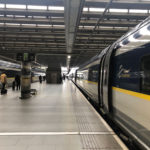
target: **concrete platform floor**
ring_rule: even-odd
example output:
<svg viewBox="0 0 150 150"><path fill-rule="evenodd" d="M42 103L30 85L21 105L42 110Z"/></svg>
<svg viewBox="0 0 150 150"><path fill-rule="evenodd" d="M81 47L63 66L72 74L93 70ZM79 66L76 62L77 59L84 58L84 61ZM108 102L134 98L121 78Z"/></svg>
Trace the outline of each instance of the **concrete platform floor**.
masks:
<svg viewBox="0 0 150 150"><path fill-rule="evenodd" d="M7 95L0 95L0 150L118 150L127 149L124 145L111 129L105 122L97 113L85 98L82 94L75 86L71 81L66 81L62 84L57 85L53 84L37 83L32 84L32 88L37 88L38 94L27 100L19 100L20 93L17 91L12 91L10 88Z"/></svg>

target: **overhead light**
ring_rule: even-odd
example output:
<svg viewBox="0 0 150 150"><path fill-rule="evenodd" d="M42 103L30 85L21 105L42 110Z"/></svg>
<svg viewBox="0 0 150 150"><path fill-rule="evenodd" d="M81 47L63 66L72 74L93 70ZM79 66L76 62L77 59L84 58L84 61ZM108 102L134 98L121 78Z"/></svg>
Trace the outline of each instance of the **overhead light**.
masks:
<svg viewBox="0 0 150 150"><path fill-rule="evenodd" d="M71 57L69 54L67 58L70 59Z"/></svg>
<svg viewBox="0 0 150 150"><path fill-rule="evenodd" d="M47 6L43 6L33 5L28 5L28 9L32 9L43 10L47 10Z"/></svg>
<svg viewBox="0 0 150 150"><path fill-rule="evenodd" d="M51 6L49 6L48 9L51 10L60 10L58 11L63 10L64 10L64 7Z"/></svg>

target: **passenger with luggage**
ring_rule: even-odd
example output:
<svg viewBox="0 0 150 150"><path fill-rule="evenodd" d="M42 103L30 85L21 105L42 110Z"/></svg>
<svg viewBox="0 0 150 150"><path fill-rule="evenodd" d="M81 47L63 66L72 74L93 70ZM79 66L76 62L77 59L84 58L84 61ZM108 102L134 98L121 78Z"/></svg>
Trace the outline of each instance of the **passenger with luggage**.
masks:
<svg viewBox="0 0 150 150"><path fill-rule="evenodd" d="M7 89L5 89L5 87L7 83L7 75L3 72L0 77L0 80L2 85L1 94L6 94L7 93Z"/></svg>

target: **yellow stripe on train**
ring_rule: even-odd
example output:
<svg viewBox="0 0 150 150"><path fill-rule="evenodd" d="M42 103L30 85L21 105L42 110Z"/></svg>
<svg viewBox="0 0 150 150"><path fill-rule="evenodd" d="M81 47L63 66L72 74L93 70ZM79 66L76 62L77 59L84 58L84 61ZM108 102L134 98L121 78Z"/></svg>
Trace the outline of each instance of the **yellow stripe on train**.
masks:
<svg viewBox="0 0 150 150"><path fill-rule="evenodd" d="M112 87L113 90L123 93L136 97L146 100L150 101L150 95L140 93L128 90L120 88L114 87Z"/></svg>

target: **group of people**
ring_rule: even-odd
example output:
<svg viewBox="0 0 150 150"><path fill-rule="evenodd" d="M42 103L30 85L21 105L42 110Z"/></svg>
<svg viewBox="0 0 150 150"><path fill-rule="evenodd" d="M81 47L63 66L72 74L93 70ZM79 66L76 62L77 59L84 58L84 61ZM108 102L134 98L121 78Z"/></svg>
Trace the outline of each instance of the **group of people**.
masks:
<svg viewBox="0 0 150 150"><path fill-rule="evenodd" d="M14 81L12 83L12 90L20 90L21 85L21 81L20 76L18 73L15 77ZM6 76L5 72L2 72L0 76L0 80L1 84L2 88L1 86L1 91L2 91L6 90L7 78L7 74ZM39 79L40 83L43 83L41 82L46 80L46 76L43 76L43 78L40 74Z"/></svg>
<svg viewBox="0 0 150 150"><path fill-rule="evenodd" d="M7 77L7 76L4 71L0 76L1 88L1 94L2 92L2 91L6 91ZM20 75L17 74L15 77L14 81L12 83L12 90L16 90L14 89L19 90L20 90L20 86L21 82L20 79Z"/></svg>

